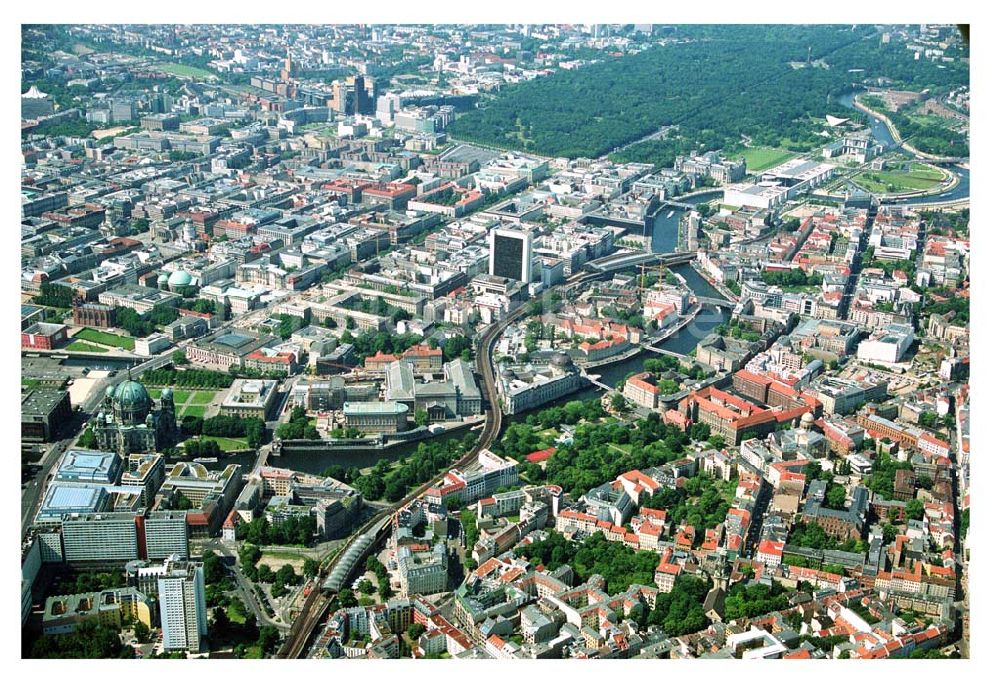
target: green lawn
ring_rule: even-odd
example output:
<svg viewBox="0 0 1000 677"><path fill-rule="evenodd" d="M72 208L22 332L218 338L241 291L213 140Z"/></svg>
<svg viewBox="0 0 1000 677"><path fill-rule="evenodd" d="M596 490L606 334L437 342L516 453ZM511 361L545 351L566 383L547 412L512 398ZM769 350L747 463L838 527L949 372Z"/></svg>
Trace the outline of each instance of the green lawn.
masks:
<svg viewBox="0 0 1000 677"><path fill-rule="evenodd" d="M77 332L76 338L108 346L112 346L129 350L135 350L135 339L130 336L121 336L104 331L100 331L88 327Z"/></svg>
<svg viewBox="0 0 1000 677"><path fill-rule="evenodd" d="M748 147L737 154L745 157L748 171L762 171L780 164L796 156L796 153L784 149L764 147Z"/></svg>
<svg viewBox="0 0 1000 677"><path fill-rule="evenodd" d="M174 400L176 407L176 414L179 419L185 416L192 416L204 418L207 410L207 405L211 403L218 391L199 391L180 389L174 389ZM149 387L147 391L152 399L158 399L162 392L162 388Z"/></svg>
<svg viewBox="0 0 1000 677"><path fill-rule="evenodd" d="M945 180L947 176L945 172L934 166L920 163L912 163L909 171L910 175L916 178L939 181Z"/></svg>
<svg viewBox="0 0 1000 677"><path fill-rule="evenodd" d="M65 350L72 352L80 352L103 353L110 352L107 348L97 345L80 342L75 341L66 345Z"/></svg>
<svg viewBox="0 0 1000 677"><path fill-rule="evenodd" d="M189 416L204 418L206 411L206 407L199 405L187 405L182 408L177 414L178 417Z"/></svg>
<svg viewBox="0 0 1000 677"><path fill-rule="evenodd" d="M91 342L109 346L122 348L130 351L134 350L135 342L133 338L118 335L96 330L88 327L78 332L74 338L86 340Z"/></svg>
<svg viewBox="0 0 1000 677"><path fill-rule="evenodd" d="M213 391L192 391L189 403L196 405L203 405L211 403L215 397L216 393Z"/></svg>
<svg viewBox="0 0 1000 677"><path fill-rule="evenodd" d="M864 172L854 178L854 182L869 192L878 193L889 193L904 192L914 190L926 190L936 187L945 179L945 175L935 168L925 165L913 165L910 171L899 170L869 171Z"/></svg>
<svg viewBox="0 0 1000 677"><path fill-rule="evenodd" d="M220 448L224 451L229 451L243 449L247 449L248 446L245 438L228 438L209 436L202 436L198 439L202 441L213 440L217 442Z"/></svg>
<svg viewBox="0 0 1000 677"><path fill-rule="evenodd" d="M238 613L234 607L231 603L226 609L226 613L230 621L238 625L241 625L245 622L246 618L243 614Z"/></svg>
<svg viewBox="0 0 1000 677"><path fill-rule="evenodd" d="M195 393L185 390L174 390L174 400L175 404L184 404ZM152 399L159 399L163 389L159 388L148 388L147 391Z"/></svg>
<svg viewBox="0 0 1000 677"><path fill-rule="evenodd" d="M156 64L155 68L164 72L181 77L188 77L200 79L206 79L217 80L219 76L209 71L195 67L179 64L169 63Z"/></svg>

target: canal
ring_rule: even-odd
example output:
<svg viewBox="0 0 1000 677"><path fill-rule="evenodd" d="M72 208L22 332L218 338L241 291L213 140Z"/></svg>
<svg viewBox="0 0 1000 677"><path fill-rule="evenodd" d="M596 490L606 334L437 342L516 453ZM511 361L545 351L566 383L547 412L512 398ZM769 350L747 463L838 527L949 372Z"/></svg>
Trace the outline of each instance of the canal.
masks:
<svg viewBox="0 0 1000 677"><path fill-rule="evenodd" d="M670 207L663 207L654 219L652 238L652 251L656 253L669 253L675 251L677 240L679 222L685 211L681 209L677 209ZM720 190L702 194L692 197L679 199L680 202L696 205L704 203L722 196L724 191Z"/></svg>

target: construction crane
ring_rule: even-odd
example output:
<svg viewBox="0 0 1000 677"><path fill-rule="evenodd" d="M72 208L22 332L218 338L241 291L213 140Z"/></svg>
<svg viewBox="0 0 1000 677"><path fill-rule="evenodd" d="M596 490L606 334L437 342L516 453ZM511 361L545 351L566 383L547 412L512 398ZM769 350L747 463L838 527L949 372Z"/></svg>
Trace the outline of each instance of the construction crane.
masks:
<svg viewBox="0 0 1000 677"><path fill-rule="evenodd" d="M659 263L651 266L644 264L639 264L640 276L640 287L641 291L645 291L645 282L647 269L657 270L657 285L662 287L664 280L664 270L669 269L669 265L666 263Z"/></svg>

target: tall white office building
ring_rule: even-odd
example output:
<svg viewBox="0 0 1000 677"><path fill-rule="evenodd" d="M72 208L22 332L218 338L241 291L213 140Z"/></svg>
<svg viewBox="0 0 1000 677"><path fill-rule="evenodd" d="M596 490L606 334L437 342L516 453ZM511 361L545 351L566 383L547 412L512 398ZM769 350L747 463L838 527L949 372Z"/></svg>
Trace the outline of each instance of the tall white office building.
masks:
<svg viewBox="0 0 1000 677"><path fill-rule="evenodd" d="M531 283L533 276L533 234L528 231L505 228L493 228L490 232L490 248L489 271L491 275L517 280L526 283Z"/></svg>
<svg viewBox="0 0 1000 677"><path fill-rule="evenodd" d="M170 558L165 564L165 571L159 576L158 587L160 618L163 634L164 650L185 650L191 652L199 652L201 647L201 639L207 635L207 616L203 567L200 562L183 561L178 558Z"/></svg>

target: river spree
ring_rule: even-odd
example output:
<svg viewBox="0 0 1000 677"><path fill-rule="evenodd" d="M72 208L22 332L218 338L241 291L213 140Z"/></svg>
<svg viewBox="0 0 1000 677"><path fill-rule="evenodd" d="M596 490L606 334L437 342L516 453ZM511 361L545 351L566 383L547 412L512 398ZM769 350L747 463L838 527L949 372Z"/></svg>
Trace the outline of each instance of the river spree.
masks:
<svg viewBox="0 0 1000 677"><path fill-rule="evenodd" d="M958 166L948 166L949 170L956 174L959 180L958 185L950 191L942 195L933 195L902 199L897 200L894 204L911 205L929 204L938 202L959 200L968 198L970 193L969 184L969 170ZM887 148L896 150L903 155L912 156L908 151L896 145L886 124L874 116L863 111L856 106L855 97L863 92L854 92L838 97L839 104L863 113L866 117L874 139Z"/></svg>

